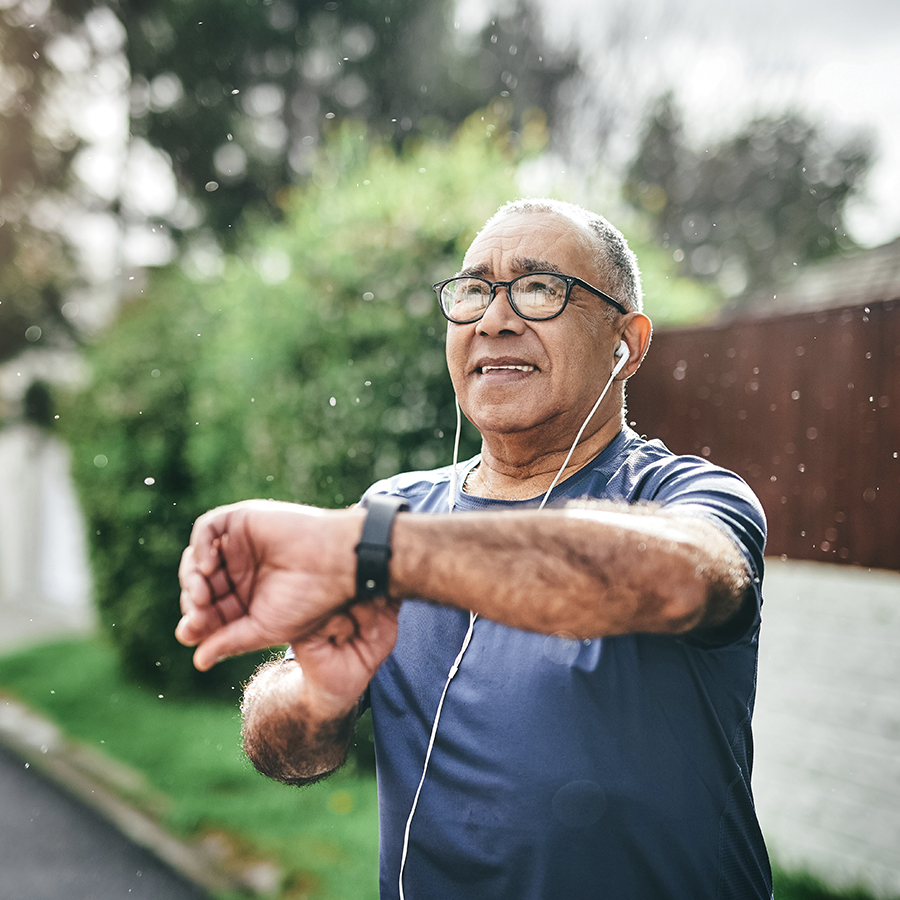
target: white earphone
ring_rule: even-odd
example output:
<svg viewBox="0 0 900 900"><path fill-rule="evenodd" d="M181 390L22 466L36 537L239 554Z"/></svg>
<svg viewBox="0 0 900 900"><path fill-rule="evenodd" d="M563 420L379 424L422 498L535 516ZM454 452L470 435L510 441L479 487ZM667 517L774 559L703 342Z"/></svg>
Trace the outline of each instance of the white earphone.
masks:
<svg viewBox="0 0 900 900"><path fill-rule="evenodd" d="M441 713L451 682L459 670L464 655L473 637L474 626L478 616L470 611L469 625L460 650L449 672L441 694L433 722L425 756L422 772L405 826L398 877L399 899L405 900L404 875L409 848L411 826L426 777L437 734ZM615 378L629 361L630 353L627 343L622 339L614 352L615 364L603 390L579 430L564 462L542 499L539 509L544 507L550 495L566 468L589 422L596 412ZM458 484L458 456L461 427L461 411L457 400L456 405L457 423L448 497L449 513L453 511Z"/></svg>

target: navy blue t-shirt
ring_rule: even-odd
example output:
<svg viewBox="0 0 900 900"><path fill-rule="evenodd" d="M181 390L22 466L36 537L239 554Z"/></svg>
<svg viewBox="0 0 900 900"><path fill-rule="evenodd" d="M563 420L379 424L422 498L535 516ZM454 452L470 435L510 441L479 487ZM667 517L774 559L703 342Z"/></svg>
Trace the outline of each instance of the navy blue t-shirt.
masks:
<svg viewBox="0 0 900 900"><path fill-rule="evenodd" d="M640 634L589 640L533 634L479 618L471 643L446 698L432 756L411 829L403 887L408 900L702 900L754 900L771 897L771 874L750 791L752 748L750 721L754 702L765 523L758 501L741 479L698 458L673 456L659 441L646 442L627 428L589 465L555 488L550 504L586 497L652 502L709 519L731 536L744 554L753 582L741 611L718 631L678 637ZM438 701L469 624L468 612L409 600L401 606L398 642L369 687L378 767L381 898L398 898L398 877L404 831L422 769ZM404 496L416 513L443 513L448 510L449 468L410 473L379 482L369 491ZM457 493L457 511L525 508L538 502L509 503ZM462 466L462 480L477 458Z"/></svg>

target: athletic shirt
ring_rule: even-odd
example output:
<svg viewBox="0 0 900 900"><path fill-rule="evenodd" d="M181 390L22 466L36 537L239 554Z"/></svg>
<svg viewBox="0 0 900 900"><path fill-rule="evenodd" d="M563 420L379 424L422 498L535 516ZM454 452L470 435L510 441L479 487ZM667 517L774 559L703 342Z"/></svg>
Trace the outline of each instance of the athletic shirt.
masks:
<svg viewBox="0 0 900 900"><path fill-rule="evenodd" d="M696 457L675 456L659 441L647 441L625 428L593 462L554 489L550 506L582 497L650 502L713 522L731 536L743 554L753 581L740 611L724 627L680 636L641 634L586 640L530 633L483 619L476 620L472 641L447 694L430 763L411 828L403 889L408 900L656 900L663 898L739 900L771 897L771 873L751 794L752 739L750 725L755 693L765 522L758 500L739 477ZM469 625L468 612L408 600L401 606L397 644L370 684L369 700L373 716L379 792L381 898L397 898L403 837L442 689ZM367 491L402 496L417 513L447 513L450 467L395 476ZM455 511L525 509L540 501L502 502L457 492ZM461 465L459 484L478 461L477 457Z"/></svg>

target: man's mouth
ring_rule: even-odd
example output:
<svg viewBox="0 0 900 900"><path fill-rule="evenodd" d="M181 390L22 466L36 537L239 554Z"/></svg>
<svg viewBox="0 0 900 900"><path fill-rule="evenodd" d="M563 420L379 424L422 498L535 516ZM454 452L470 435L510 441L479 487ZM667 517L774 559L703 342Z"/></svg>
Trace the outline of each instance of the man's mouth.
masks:
<svg viewBox="0 0 900 900"><path fill-rule="evenodd" d="M486 365L480 366L477 370L479 374L488 374L497 371L516 371L529 372L536 371L536 366L525 364L516 364L514 365Z"/></svg>

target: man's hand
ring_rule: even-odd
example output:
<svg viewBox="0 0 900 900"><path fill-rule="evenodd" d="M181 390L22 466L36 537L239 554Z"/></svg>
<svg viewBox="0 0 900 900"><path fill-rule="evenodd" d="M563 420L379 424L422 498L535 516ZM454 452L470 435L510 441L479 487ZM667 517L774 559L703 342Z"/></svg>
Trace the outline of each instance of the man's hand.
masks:
<svg viewBox="0 0 900 900"><path fill-rule="evenodd" d="M287 783L300 784L316 780L339 767L345 760L358 710L358 701L375 672L393 648L397 634L397 606L381 598L337 615L311 638L293 646L295 659L273 661L261 668L245 689L242 707L244 749L256 768L265 775Z"/></svg>
<svg viewBox="0 0 900 900"><path fill-rule="evenodd" d="M215 509L200 517L194 525L190 544L183 554L179 571L182 617L175 634L184 645L197 646L193 661L198 669L206 670L226 657L285 643L299 644L315 635L334 646L359 646L360 618L347 612L355 590L355 546L360 537L364 512L360 510L329 511L272 501L249 501ZM380 615L391 614L384 605Z"/></svg>

